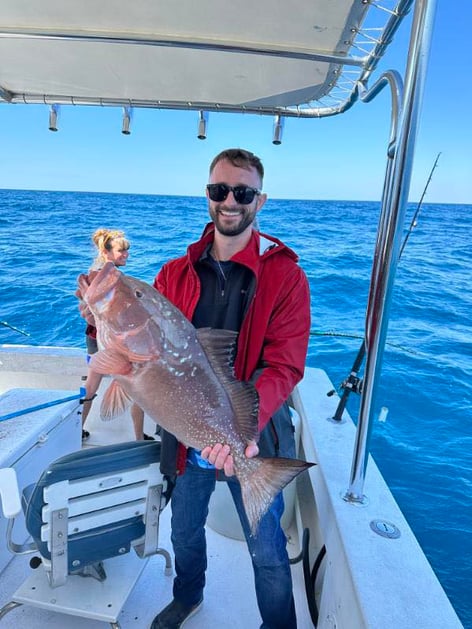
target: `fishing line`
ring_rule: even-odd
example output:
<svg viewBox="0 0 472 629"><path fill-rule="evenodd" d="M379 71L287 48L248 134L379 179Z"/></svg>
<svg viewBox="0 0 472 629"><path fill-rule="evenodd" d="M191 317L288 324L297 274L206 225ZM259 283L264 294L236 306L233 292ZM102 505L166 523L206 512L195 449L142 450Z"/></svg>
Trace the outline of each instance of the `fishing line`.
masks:
<svg viewBox="0 0 472 629"><path fill-rule="evenodd" d="M310 330L310 336L327 336L345 338L361 339L365 338L361 335L355 334L344 333L333 331L320 332L315 330ZM421 356L421 353L408 348L401 345L388 342L385 343L388 345L403 352L418 356Z"/></svg>

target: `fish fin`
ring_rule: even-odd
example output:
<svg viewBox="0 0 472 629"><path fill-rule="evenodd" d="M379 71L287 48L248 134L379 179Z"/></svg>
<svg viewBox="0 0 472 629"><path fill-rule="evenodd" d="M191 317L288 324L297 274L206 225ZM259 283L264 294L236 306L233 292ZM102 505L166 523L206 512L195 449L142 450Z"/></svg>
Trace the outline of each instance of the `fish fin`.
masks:
<svg viewBox="0 0 472 629"><path fill-rule="evenodd" d="M132 366L128 358L122 354L111 349L105 349L107 350L102 350L92 355L90 362L90 367L97 373L114 375L115 374L126 375L131 372Z"/></svg>
<svg viewBox="0 0 472 629"><path fill-rule="evenodd" d="M235 424L238 432L245 441L257 440L259 434L258 427L259 397L256 389L252 383L239 381L235 376L233 366L238 333L233 331L208 328L198 328L197 337L215 373L224 386L229 396L235 415Z"/></svg>
<svg viewBox="0 0 472 629"><path fill-rule="evenodd" d="M232 366L234 360L236 349L236 343L238 336L237 332L230 330L207 328L197 328L196 335L207 356L214 369L219 371L223 370L223 376L228 372L234 376L234 372Z"/></svg>
<svg viewBox="0 0 472 629"><path fill-rule="evenodd" d="M100 409L100 416L103 421L109 421L113 419L118 415L122 414L129 406L132 401L131 399L117 381L114 379L107 389L103 397Z"/></svg>
<svg viewBox="0 0 472 629"><path fill-rule="evenodd" d="M280 458L263 458L257 457L246 461L251 461L252 471L245 475L238 476L241 485L242 497L252 534L256 534L260 520L269 508L275 496L291 481L300 473L316 464L296 459ZM236 476L238 474L236 466Z"/></svg>
<svg viewBox="0 0 472 629"><path fill-rule="evenodd" d="M226 389L229 395L230 399L235 415L235 425L238 432L245 441L257 441L259 437L258 417L259 413L259 396L254 384L247 382L243 382L236 379L227 383Z"/></svg>

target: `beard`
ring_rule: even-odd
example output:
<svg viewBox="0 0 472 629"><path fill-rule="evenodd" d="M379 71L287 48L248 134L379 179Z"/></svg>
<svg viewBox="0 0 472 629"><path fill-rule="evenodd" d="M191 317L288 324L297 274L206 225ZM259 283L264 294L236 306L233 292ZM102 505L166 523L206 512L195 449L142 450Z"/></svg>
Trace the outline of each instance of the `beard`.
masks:
<svg viewBox="0 0 472 629"><path fill-rule="evenodd" d="M229 213L235 211L234 209L231 211L226 208L223 203L219 204L209 205L209 213L217 231L225 236L236 236L242 233L251 225L252 225L256 217L256 211L248 208L247 206L242 206L236 210L239 214L239 220L233 220L230 226L225 223L225 217L221 216L220 212L225 211Z"/></svg>

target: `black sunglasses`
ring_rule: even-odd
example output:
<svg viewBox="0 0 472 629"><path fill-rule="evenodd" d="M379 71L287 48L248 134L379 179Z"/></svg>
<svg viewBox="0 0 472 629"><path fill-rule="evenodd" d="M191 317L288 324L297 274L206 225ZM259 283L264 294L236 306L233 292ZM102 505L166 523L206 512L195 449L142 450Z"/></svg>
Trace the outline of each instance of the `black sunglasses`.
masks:
<svg viewBox="0 0 472 629"><path fill-rule="evenodd" d="M255 196L261 194L261 191L255 188L241 185L233 187L223 183L207 184L208 195L210 199L215 202L222 202L226 200L231 190L235 199L238 204L245 205L252 203Z"/></svg>

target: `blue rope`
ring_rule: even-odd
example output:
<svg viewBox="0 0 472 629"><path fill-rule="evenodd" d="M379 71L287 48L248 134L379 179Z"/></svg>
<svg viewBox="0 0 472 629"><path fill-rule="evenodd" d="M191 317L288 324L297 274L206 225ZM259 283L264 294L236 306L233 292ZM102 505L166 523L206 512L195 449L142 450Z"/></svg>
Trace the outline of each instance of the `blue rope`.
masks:
<svg viewBox="0 0 472 629"><path fill-rule="evenodd" d="M70 401L75 400L79 400L84 397L86 392L85 388L81 387L79 394L74 395L69 397L53 400L49 402L26 408L6 415L0 416L0 422L7 420L26 414L39 410L50 407Z"/></svg>

